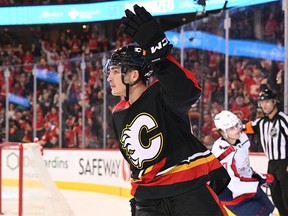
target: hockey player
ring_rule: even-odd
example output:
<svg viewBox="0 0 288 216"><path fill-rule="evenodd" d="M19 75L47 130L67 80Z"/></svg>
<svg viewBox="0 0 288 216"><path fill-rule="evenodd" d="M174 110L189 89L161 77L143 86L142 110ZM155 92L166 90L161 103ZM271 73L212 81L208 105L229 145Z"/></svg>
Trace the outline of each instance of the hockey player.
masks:
<svg viewBox="0 0 288 216"><path fill-rule="evenodd" d="M113 96L121 96L125 98L117 104L112 113L113 126L121 153L130 165L131 173L131 193L135 199L131 199L132 215L143 216L166 216L171 215L175 216L200 215L228 215L220 203L216 194L206 182L214 182L216 192L222 191L222 188L227 186L229 175L214 155L208 150L204 146L191 132L189 123L188 112L192 104L196 102L201 93L201 89L192 73L183 67L169 54L172 46L156 21L146 9L135 4L134 9L135 13L127 9L123 18L121 26L122 31L132 37L139 45L129 45L116 50L108 61L104 69L111 87ZM147 87L146 80L152 70L159 80Z"/></svg>
<svg viewBox="0 0 288 216"><path fill-rule="evenodd" d="M271 188L271 193L272 199L275 205L279 212L280 216L288 216L288 116L283 112L279 110L278 105L279 102L274 92L270 89L267 88L262 90L259 94L258 99L258 106L263 110L264 116L257 119L253 121L246 123L244 131L247 134L258 134L261 144L266 155L269 161L268 164L268 173L275 176L275 183Z"/></svg>
<svg viewBox="0 0 288 216"><path fill-rule="evenodd" d="M271 184L273 181L273 176L267 174L263 175L255 172L250 165L249 154L250 141L245 133L241 132L242 127L242 123L234 113L224 110L215 116L214 123L221 137L217 140L215 142L212 148L212 152L221 162L228 172L231 178L231 180L227 187L219 196L222 203L237 216L255 215L260 215L264 216L272 214L274 207L268 197L263 191L260 186L263 184Z"/></svg>

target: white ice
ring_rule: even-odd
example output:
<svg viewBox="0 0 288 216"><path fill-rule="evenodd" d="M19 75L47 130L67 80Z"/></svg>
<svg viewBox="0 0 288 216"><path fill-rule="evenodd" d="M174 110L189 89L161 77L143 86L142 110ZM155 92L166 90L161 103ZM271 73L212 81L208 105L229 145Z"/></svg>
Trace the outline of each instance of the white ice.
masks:
<svg viewBox="0 0 288 216"><path fill-rule="evenodd" d="M68 190L61 190L61 191L71 208L75 215L76 216L129 216L131 215L130 211L129 198L127 198L111 195L101 193L91 192L78 191Z"/></svg>

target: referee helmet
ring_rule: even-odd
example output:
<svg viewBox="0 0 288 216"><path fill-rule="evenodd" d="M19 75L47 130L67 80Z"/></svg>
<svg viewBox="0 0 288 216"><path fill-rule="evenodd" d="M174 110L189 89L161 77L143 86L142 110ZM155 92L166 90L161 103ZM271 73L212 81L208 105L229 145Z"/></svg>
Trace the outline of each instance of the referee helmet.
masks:
<svg viewBox="0 0 288 216"><path fill-rule="evenodd" d="M258 101L260 101L272 99L277 99L275 94L274 93L271 89L265 89L261 91L258 96Z"/></svg>
<svg viewBox="0 0 288 216"><path fill-rule="evenodd" d="M270 89L265 89L261 91L258 96L258 107L261 107L260 103L262 102L260 101L269 100L274 100L275 105L277 103L279 103L279 99L278 101L276 94Z"/></svg>

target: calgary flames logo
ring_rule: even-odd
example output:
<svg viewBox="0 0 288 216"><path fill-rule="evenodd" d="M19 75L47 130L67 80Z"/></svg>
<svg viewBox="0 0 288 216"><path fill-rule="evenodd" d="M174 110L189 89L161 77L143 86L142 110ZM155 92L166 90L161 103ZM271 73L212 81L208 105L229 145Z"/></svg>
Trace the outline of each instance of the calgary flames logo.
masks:
<svg viewBox="0 0 288 216"><path fill-rule="evenodd" d="M143 168L144 163L155 160L158 157L162 150L163 144L163 136L161 132L156 134L152 132L159 127L154 118L150 114L146 113L142 113L135 117L135 118L127 127L123 129L120 141L122 145L122 148L126 150L126 154L130 160L133 165L139 169ZM143 144L143 134L148 136L147 141Z"/></svg>

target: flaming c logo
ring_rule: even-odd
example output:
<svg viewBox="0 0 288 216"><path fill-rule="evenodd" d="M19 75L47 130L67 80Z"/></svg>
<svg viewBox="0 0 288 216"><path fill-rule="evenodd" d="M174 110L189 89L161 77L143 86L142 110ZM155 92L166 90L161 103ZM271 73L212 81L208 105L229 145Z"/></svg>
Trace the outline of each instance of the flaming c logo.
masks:
<svg viewBox="0 0 288 216"><path fill-rule="evenodd" d="M153 161L158 157L162 150L163 144L163 137L162 133L155 133L155 130L158 129L158 125L154 118L150 114L146 113L141 113L136 116L132 122L123 129L122 134L120 140L123 149L126 150L126 154L132 165L139 169L142 169L145 162ZM146 136L145 140L147 141L143 141L142 138L143 132Z"/></svg>

